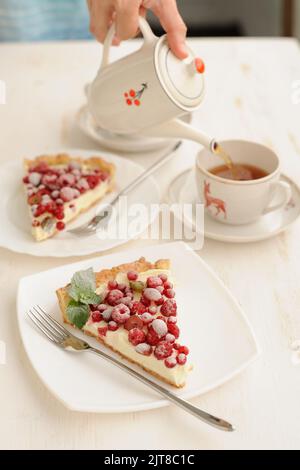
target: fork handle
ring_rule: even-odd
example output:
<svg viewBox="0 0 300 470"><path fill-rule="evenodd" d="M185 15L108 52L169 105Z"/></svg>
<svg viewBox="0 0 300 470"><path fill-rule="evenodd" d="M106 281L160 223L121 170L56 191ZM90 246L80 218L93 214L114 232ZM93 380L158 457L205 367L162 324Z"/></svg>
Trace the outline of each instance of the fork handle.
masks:
<svg viewBox="0 0 300 470"><path fill-rule="evenodd" d="M197 418L210 425L220 430L230 432L234 431L234 427L229 423L222 419L216 417L202 410L188 402L180 398L160 385L131 368L127 366L120 361L112 357L104 352L92 347L86 350L92 352L97 355L120 368L121 370L125 371L130 375L151 388L170 401L183 409Z"/></svg>

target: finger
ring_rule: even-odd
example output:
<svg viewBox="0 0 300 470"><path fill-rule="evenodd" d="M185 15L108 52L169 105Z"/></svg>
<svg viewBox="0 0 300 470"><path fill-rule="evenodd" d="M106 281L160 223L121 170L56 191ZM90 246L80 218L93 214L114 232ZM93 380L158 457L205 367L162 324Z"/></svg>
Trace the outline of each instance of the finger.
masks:
<svg viewBox="0 0 300 470"><path fill-rule="evenodd" d="M119 39L123 40L135 37L138 31L138 20L139 16L140 0L120 0L116 2L116 34Z"/></svg>
<svg viewBox="0 0 300 470"><path fill-rule="evenodd" d="M170 48L173 52L178 58L183 59L188 56L188 52L185 44L187 28L180 14L179 14L175 0L163 0L155 3L152 9L155 14L159 19L162 26L167 33L168 41Z"/></svg>
<svg viewBox="0 0 300 470"><path fill-rule="evenodd" d="M96 39L102 43L104 42L106 36L111 23L112 17L112 8L110 2L105 0L103 1L93 0L89 0L90 18L90 30L92 34L96 37Z"/></svg>

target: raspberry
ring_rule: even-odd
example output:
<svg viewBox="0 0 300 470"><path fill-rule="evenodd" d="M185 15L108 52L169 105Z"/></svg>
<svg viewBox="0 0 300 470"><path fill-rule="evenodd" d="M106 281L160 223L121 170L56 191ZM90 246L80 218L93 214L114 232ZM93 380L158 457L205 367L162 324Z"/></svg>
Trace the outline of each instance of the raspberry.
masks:
<svg viewBox="0 0 300 470"><path fill-rule="evenodd" d="M108 304L113 306L117 304L118 300L121 300L119 299L123 298L123 294L120 290L116 289L112 289L114 290L110 290L106 297L106 300Z"/></svg>
<svg viewBox="0 0 300 470"><path fill-rule="evenodd" d="M165 359L171 355L173 350L172 344L166 341L160 341L155 348L154 353L155 357L159 360Z"/></svg>
<svg viewBox="0 0 300 470"><path fill-rule="evenodd" d="M117 281L113 280L110 280L107 285L108 289L111 290L117 289L118 285Z"/></svg>
<svg viewBox="0 0 300 470"><path fill-rule="evenodd" d="M114 321L110 321L108 324L108 330L111 331L115 331L119 328L118 324Z"/></svg>
<svg viewBox="0 0 300 470"><path fill-rule="evenodd" d="M183 354L187 355L189 354L189 350L188 347L184 346L180 346L178 349L178 354L184 353Z"/></svg>
<svg viewBox="0 0 300 470"><path fill-rule="evenodd" d="M130 271L127 273L127 277L129 281L136 281L138 278L138 273L135 271Z"/></svg>
<svg viewBox="0 0 300 470"><path fill-rule="evenodd" d="M151 301L142 295L140 299L140 301L144 306L149 307L151 305Z"/></svg>
<svg viewBox="0 0 300 470"><path fill-rule="evenodd" d="M147 334L146 339L146 341L149 345L154 346L158 344L160 340L160 339L156 332L150 327Z"/></svg>
<svg viewBox="0 0 300 470"><path fill-rule="evenodd" d="M99 327L98 329L98 332L100 336L106 336L106 335L108 328L107 326L103 327Z"/></svg>
<svg viewBox="0 0 300 470"><path fill-rule="evenodd" d="M159 319L154 319L151 325L151 326L155 332L156 332L159 337L162 337L166 335L168 331L168 328L166 324L163 320Z"/></svg>
<svg viewBox="0 0 300 470"><path fill-rule="evenodd" d="M180 353L179 355L178 353L177 360L178 364L183 365L186 363L187 359L186 355L182 353Z"/></svg>
<svg viewBox="0 0 300 470"><path fill-rule="evenodd" d="M158 277L162 280L163 284L164 283L166 282L168 278L166 274L162 273L161 274L160 273Z"/></svg>
<svg viewBox="0 0 300 470"><path fill-rule="evenodd" d="M108 308L106 304L99 304L96 308L97 311L98 309L101 314L103 312Z"/></svg>
<svg viewBox="0 0 300 470"><path fill-rule="evenodd" d="M127 285L123 283L119 283L117 287L117 289L118 289L123 292L124 292L127 286L125 286Z"/></svg>
<svg viewBox="0 0 300 470"><path fill-rule="evenodd" d="M177 323L177 317L175 316L169 316L167 321L169 322L167 323Z"/></svg>
<svg viewBox="0 0 300 470"><path fill-rule="evenodd" d="M164 364L167 366L165 367L171 368L175 367L177 365L177 361L175 357L167 357L169 358L165 359Z"/></svg>
<svg viewBox="0 0 300 470"><path fill-rule="evenodd" d="M145 343L141 343L137 345L135 349L136 351L137 352L146 356L149 356L152 352L152 348L149 344Z"/></svg>
<svg viewBox="0 0 300 470"><path fill-rule="evenodd" d="M157 312L157 307L153 305L154 306L149 306L148 311L151 315L155 315Z"/></svg>
<svg viewBox="0 0 300 470"><path fill-rule="evenodd" d="M62 188L60 192L60 197L64 202L68 202L74 199L74 192L73 188L66 186Z"/></svg>
<svg viewBox="0 0 300 470"><path fill-rule="evenodd" d="M87 178L86 177L90 189L94 189L99 183L100 182L100 178L98 176L94 175L88 175Z"/></svg>
<svg viewBox="0 0 300 470"><path fill-rule="evenodd" d="M152 288L157 288L158 286L162 286L163 282L158 276L150 276L147 280L147 287Z"/></svg>
<svg viewBox="0 0 300 470"><path fill-rule="evenodd" d="M134 301L131 308L131 314L143 314L147 310L145 306L142 303L138 301Z"/></svg>
<svg viewBox="0 0 300 470"><path fill-rule="evenodd" d="M148 324L153 321L153 318L151 314L147 312L146 312L141 315L140 316L140 317L142 320L144 324Z"/></svg>
<svg viewBox="0 0 300 470"><path fill-rule="evenodd" d="M177 312L177 305L175 300L173 299L169 299L165 300L161 308L160 312L164 315L168 317L171 316L175 316Z"/></svg>
<svg viewBox="0 0 300 470"><path fill-rule="evenodd" d="M165 282L164 283L164 287L165 291L167 289L171 289L173 288L173 284L171 282L167 281Z"/></svg>
<svg viewBox="0 0 300 470"><path fill-rule="evenodd" d="M165 340L171 343L174 343L176 338L175 337L175 336L169 333L167 335L166 333Z"/></svg>
<svg viewBox="0 0 300 470"><path fill-rule="evenodd" d="M107 307L102 311L102 315L103 319L104 320L108 322L111 318L113 307L109 307L105 306Z"/></svg>
<svg viewBox="0 0 300 470"><path fill-rule="evenodd" d="M174 335L176 339L179 337L180 330L179 329L177 325L173 323L168 323L168 330L170 334Z"/></svg>
<svg viewBox="0 0 300 470"><path fill-rule="evenodd" d="M180 350L178 349L182 346L178 343L174 343L173 346L175 350Z"/></svg>
<svg viewBox="0 0 300 470"><path fill-rule="evenodd" d="M29 183L30 183L34 186L38 186L40 184L41 180L41 174L40 174L36 172L32 172L28 177Z"/></svg>
<svg viewBox="0 0 300 470"><path fill-rule="evenodd" d="M163 293L166 297L170 299L175 297L175 292L174 290L170 288L171 289L165 289L163 292Z"/></svg>
<svg viewBox="0 0 300 470"><path fill-rule="evenodd" d="M29 179L28 175L23 177L23 182L24 184L28 184L29 183Z"/></svg>
<svg viewBox="0 0 300 470"><path fill-rule="evenodd" d="M128 336L129 341L135 346L136 346L139 344L144 342L145 340L145 334L141 329L137 328L134 328L130 330Z"/></svg>
<svg viewBox="0 0 300 470"><path fill-rule="evenodd" d="M147 300L156 302L157 301L161 298L161 294L157 289L153 288L146 288L143 293L144 298L148 299Z"/></svg>
<svg viewBox="0 0 300 470"><path fill-rule="evenodd" d="M164 288L161 284L161 286L157 286L156 289L162 294L164 290Z"/></svg>
<svg viewBox="0 0 300 470"><path fill-rule="evenodd" d="M113 308L111 315L112 319L118 323L122 324L125 323L128 318L130 318L130 312L129 308L125 305L123 304L119 304Z"/></svg>
<svg viewBox="0 0 300 470"><path fill-rule="evenodd" d="M130 308L132 305L132 301L131 297L126 297L128 296L124 297L119 300L118 300L117 304L123 303L124 304Z"/></svg>
<svg viewBox="0 0 300 470"><path fill-rule="evenodd" d="M102 320L102 316L100 312L101 311L95 310L92 314L92 321L95 322L100 322Z"/></svg>
<svg viewBox="0 0 300 470"><path fill-rule="evenodd" d="M164 302L164 298L162 296L160 299L155 302L155 303L157 306L161 306Z"/></svg>
<svg viewBox="0 0 300 470"><path fill-rule="evenodd" d="M124 328L129 331L134 328L142 329L143 327L143 320L139 317L136 315L129 317L126 321L124 325Z"/></svg>

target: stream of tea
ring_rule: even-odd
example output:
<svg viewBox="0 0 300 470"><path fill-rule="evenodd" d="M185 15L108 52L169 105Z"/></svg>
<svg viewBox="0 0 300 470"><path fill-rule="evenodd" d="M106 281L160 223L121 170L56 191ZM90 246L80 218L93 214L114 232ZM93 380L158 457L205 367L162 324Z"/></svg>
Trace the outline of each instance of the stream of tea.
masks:
<svg viewBox="0 0 300 470"><path fill-rule="evenodd" d="M230 156L221 145L217 143L215 148L214 149L214 153L218 155L221 159L222 158L228 169L232 169L234 172L234 167L232 159Z"/></svg>

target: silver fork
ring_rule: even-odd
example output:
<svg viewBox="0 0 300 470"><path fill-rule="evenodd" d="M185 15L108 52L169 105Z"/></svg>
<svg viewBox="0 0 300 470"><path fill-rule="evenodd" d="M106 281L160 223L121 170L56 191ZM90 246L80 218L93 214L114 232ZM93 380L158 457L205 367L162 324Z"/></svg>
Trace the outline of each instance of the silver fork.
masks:
<svg viewBox="0 0 300 470"><path fill-rule="evenodd" d="M160 385L124 364L120 361L101 351L91 346L86 342L77 337L72 334L52 317L48 314L38 305L30 308L27 313L29 317L38 329L53 343L60 348L68 351L77 352L87 351L91 352L113 364L129 374L131 376L153 389L165 398L199 419L212 426L220 430L230 432L235 430L231 424L222 419L216 417L200 409L188 402L180 398Z"/></svg>
<svg viewBox="0 0 300 470"><path fill-rule="evenodd" d="M181 142L178 142L171 151L170 151L147 169L139 176L127 186L117 194L117 196L95 216L91 220L84 224L79 227L67 231L73 234L78 236L82 236L93 235L96 231L100 223L103 229L109 222L112 211L113 206L119 201L120 197L126 195L163 165L168 161L181 144Z"/></svg>

